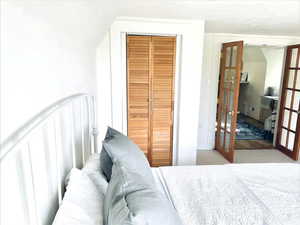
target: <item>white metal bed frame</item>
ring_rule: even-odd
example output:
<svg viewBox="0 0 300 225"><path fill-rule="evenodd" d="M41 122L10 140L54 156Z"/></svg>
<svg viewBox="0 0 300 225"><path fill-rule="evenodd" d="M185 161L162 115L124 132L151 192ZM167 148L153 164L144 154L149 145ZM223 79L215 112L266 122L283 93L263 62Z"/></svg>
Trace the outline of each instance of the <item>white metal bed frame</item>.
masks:
<svg viewBox="0 0 300 225"><path fill-rule="evenodd" d="M38 114L4 141L0 146L0 224L7 225L23 224L36 225L47 225L51 224L62 200L64 192L64 182L65 178L72 168L81 168L91 153L98 152L95 99L94 97L87 94L76 94L58 101L47 108Z"/></svg>

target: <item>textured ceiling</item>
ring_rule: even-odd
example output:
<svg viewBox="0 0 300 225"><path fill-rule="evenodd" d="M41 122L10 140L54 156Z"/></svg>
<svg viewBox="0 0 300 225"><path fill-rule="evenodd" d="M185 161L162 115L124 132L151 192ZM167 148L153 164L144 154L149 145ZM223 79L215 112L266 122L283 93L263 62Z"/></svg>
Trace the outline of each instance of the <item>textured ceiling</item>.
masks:
<svg viewBox="0 0 300 225"><path fill-rule="evenodd" d="M300 36L300 0L254 0L250 1L244 0L225 0L221 1L217 0L121 0L119 3L119 16L147 17L154 18L192 19L202 19L206 20L206 32L239 33L254 34L287 35Z"/></svg>

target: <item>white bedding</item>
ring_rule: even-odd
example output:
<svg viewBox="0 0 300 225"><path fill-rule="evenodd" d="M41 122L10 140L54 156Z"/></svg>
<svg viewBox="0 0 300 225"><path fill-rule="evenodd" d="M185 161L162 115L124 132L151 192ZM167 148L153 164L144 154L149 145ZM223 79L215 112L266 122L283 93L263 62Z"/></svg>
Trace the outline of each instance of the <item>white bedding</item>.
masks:
<svg viewBox="0 0 300 225"><path fill-rule="evenodd" d="M189 225L300 225L300 164L233 164L231 165L199 166L163 167L153 170L157 183L160 187L160 190L167 195L177 210L184 224Z"/></svg>

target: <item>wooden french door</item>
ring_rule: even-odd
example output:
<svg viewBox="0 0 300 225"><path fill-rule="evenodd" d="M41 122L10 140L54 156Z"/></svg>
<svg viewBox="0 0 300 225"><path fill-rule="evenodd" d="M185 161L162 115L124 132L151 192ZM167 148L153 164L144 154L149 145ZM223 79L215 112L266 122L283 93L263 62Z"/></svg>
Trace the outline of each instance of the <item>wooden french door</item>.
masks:
<svg viewBox="0 0 300 225"><path fill-rule="evenodd" d="M280 110L277 135L276 143L276 147L284 153L293 159L297 161L299 156L300 142L300 45L287 46L284 74L281 97Z"/></svg>
<svg viewBox="0 0 300 225"><path fill-rule="evenodd" d="M217 126L216 139L216 148L228 161L233 162L234 160L234 148L236 129L237 118L238 102L240 82L241 70L242 65L243 45L243 41L236 41L238 42L224 43L222 46L220 69L219 89L218 96Z"/></svg>
<svg viewBox="0 0 300 225"><path fill-rule="evenodd" d="M152 166L157 166L172 165L173 121L173 107L175 63L176 37L127 35L127 101L128 119L128 136L140 147L147 157Z"/></svg>

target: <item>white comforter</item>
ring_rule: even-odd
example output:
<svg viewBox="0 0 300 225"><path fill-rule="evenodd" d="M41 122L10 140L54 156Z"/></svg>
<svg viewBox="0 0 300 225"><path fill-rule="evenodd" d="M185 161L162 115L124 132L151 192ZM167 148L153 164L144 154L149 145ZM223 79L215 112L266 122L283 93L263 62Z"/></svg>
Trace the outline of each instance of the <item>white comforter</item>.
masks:
<svg viewBox="0 0 300 225"><path fill-rule="evenodd" d="M232 165L204 166L162 167L157 170L160 178L160 182L164 183L164 188L178 212L182 220L185 225L291 225L300 225L300 164L234 164Z"/></svg>

